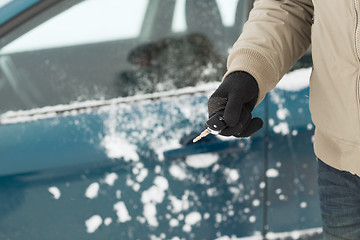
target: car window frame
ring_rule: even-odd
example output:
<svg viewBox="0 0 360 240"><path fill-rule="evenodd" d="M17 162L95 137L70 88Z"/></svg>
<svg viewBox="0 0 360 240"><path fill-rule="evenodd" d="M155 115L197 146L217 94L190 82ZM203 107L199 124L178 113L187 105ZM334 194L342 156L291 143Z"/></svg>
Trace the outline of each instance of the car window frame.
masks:
<svg viewBox="0 0 360 240"><path fill-rule="evenodd" d="M216 89L217 83L215 83L204 86L204 88L190 87L168 91L143 94L133 96L112 98L107 100L91 100L83 101L75 105L69 104L61 106L56 105L52 106L42 107L25 110L6 112L0 115L0 124L6 124L20 118L30 118L38 116L52 115L60 116L66 114L70 111L74 110L78 111L91 109L95 110L105 106L127 103L134 103L151 100L159 100L162 98L172 97L188 95L203 94ZM10 32L5 36L6 32L1 32L2 26L0 26L0 49L17 38L20 37L53 17L67 10L73 6L86 0L43 0L18 16L7 23L12 27ZM149 31L150 27L158 21L159 21L158 12L165 7L160 0L149 0L145 13L138 39L147 39L151 40L157 37L153 32ZM169 12L173 13L175 9L176 0L171 0L165 5L172 8ZM172 32L171 26L173 22L169 22L167 31L170 36L176 35L176 32Z"/></svg>
<svg viewBox="0 0 360 240"><path fill-rule="evenodd" d="M39 25L56 15L85 0L43 0L26 9L2 25L0 27L0 49L2 48L22 35L30 31ZM52 7L56 5L58 7Z"/></svg>

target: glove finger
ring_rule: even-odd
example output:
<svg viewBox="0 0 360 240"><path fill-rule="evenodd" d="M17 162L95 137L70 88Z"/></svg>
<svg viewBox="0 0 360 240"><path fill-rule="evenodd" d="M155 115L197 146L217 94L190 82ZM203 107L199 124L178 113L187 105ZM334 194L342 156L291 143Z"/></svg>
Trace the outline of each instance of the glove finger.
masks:
<svg viewBox="0 0 360 240"><path fill-rule="evenodd" d="M224 129L220 132L220 135L227 136L234 136L238 134L240 132L241 132L244 127L244 125L243 124L239 122L239 124L234 127L228 127ZM244 123L246 124L245 126L245 128L248 123Z"/></svg>
<svg viewBox="0 0 360 240"><path fill-rule="evenodd" d="M223 97L215 97L213 96L209 98L208 103L208 110L209 118L211 117L218 112L223 111L225 108L227 102L227 98Z"/></svg>
<svg viewBox="0 0 360 240"><path fill-rule="evenodd" d="M250 112L245 105L242 109L242 111L239 117L239 121L237 123L234 127L232 127L228 125L228 127L222 130L220 134L224 136L231 136L236 135L242 132L242 130L246 128L250 122L252 117Z"/></svg>
<svg viewBox="0 0 360 240"><path fill-rule="evenodd" d="M230 128L235 127L237 126L242 116L243 106L243 104L239 103L238 99L237 99L234 97L230 97L227 102L224 113L224 120L226 123Z"/></svg>
<svg viewBox="0 0 360 240"><path fill-rule="evenodd" d="M249 123L239 134L233 136L238 137L248 137L250 136L263 127L263 120L257 117L252 119L251 119Z"/></svg>

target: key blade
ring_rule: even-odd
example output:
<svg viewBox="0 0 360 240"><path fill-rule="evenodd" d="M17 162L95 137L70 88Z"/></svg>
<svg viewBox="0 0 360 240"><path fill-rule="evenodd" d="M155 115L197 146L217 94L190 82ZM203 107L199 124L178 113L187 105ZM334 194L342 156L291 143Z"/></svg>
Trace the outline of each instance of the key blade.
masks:
<svg viewBox="0 0 360 240"><path fill-rule="evenodd" d="M209 134L212 133L207 129L205 129L200 135L193 139L193 143L197 142L198 141L204 137L205 137Z"/></svg>

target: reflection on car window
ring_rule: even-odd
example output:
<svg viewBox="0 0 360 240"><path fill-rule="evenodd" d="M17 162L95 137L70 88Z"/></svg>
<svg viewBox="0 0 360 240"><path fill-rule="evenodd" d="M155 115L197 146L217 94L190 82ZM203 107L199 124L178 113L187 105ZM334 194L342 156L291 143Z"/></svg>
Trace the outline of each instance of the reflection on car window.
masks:
<svg viewBox="0 0 360 240"><path fill-rule="evenodd" d="M222 22L225 27L230 27L234 26L235 22L236 14L236 9L239 3L239 0L216 0L216 3L220 13ZM172 30L175 32L181 32L186 31L187 27L186 21L186 17L185 8L186 0L177 0L176 2L173 20L172 21ZM245 15L246 16L248 9L245 3L247 3L246 1L242 1L242 2L240 6L244 11Z"/></svg>
<svg viewBox="0 0 360 240"><path fill-rule="evenodd" d="M234 25L235 24L236 10L238 3L239 5L239 0L225 0L227 1L221 0L216 0L216 2L218 5L222 19L224 26L225 26L229 27ZM248 10L245 6L247 5L239 6L246 11L247 10ZM242 0L243 4L244 3L247 2Z"/></svg>
<svg viewBox="0 0 360 240"><path fill-rule="evenodd" d="M226 57L229 49L238 36L249 8L249 1L223 0L210 1L206 0L193 1L189 0L166 1L138 0L130 1L120 0L87 0L65 11L24 35L0 50L0 101L5 104L0 105L0 114L10 110L28 109L61 104L67 104L78 101L108 99L169 90L198 85L207 82L220 80L225 70Z"/></svg>
<svg viewBox="0 0 360 240"><path fill-rule="evenodd" d="M16 40L2 49L0 53L4 53L26 51L32 51L38 49L42 49L69 46L115 40L120 39L134 38L139 36L148 2L148 0L137 0L124 4L126 1L110 0L88 0L80 3L47 21Z"/></svg>
<svg viewBox="0 0 360 240"><path fill-rule="evenodd" d="M176 3L173 17L172 24L172 31L177 32L181 32L186 31L187 28L185 18L185 1L187 0L177 0Z"/></svg>

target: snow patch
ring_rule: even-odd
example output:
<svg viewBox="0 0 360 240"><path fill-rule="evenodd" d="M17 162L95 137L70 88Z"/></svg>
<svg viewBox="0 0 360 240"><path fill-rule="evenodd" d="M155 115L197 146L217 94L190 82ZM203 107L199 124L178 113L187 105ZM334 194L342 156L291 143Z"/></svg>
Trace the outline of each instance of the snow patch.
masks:
<svg viewBox="0 0 360 240"><path fill-rule="evenodd" d="M240 178L240 174L238 170L236 169L231 169L227 168L225 169L224 170L224 174L226 177L226 181L228 184L233 183L234 183Z"/></svg>
<svg viewBox="0 0 360 240"><path fill-rule="evenodd" d="M222 222L223 220L222 214L218 213L216 213L215 216L215 221L218 223Z"/></svg>
<svg viewBox="0 0 360 240"><path fill-rule="evenodd" d="M187 214L185 218L185 223L188 225L193 225L201 221L202 217L200 213L198 212L192 212L188 214Z"/></svg>
<svg viewBox="0 0 360 240"><path fill-rule="evenodd" d="M156 174L160 174L161 172L161 166L157 165L156 164L154 171Z"/></svg>
<svg viewBox="0 0 360 240"><path fill-rule="evenodd" d="M157 227L159 224L156 216L157 214L157 212L155 204L153 204L147 203L149 204L145 204L144 207L143 213L146 220L149 225L152 226Z"/></svg>
<svg viewBox="0 0 360 240"><path fill-rule="evenodd" d="M106 135L101 142L101 146L105 148L107 156L110 158L114 159L118 159L123 157L125 161L129 161L131 160L135 161L139 161L139 157L137 153L137 149L136 145L131 144L127 141L125 137L122 137L119 133L115 133L110 135Z"/></svg>
<svg viewBox="0 0 360 240"><path fill-rule="evenodd" d="M275 169L268 169L266 172L266 176L269 178L275 178L279 176L279 171Z"/></svg>
<svg viewBox="0 0 360 240"><path fill-rule="evenodd" d="M131 160L135 161L139 161L139 157L137 153L137 146L128 142L127 137L124 132L119 132L117 129L120 123L119 123L117 114L115 106L111 106L108 118L104 123L105 127L105 131L106 135L103 138L100 144L105 150L108 157L112 159L118 159L123 158L126 162Z"/></svg>
<svg viewBox="0 0 360 240"><path fill-rule="evenodd" d="M140 185L140 184L134 181L130 178L128 177L126 181L127 186L132 187L135 192L138 192L139 191L141 186Z"/></svg>
<svg viewBox="0 0 360 240"><path fill-rule="evenodd" d="M183 180L187 178L187 175L185 169L177 165L172 165L169 169L170 174L174 177L180 180Z"/></svg>
<svg viewBox="0 0 360 240"><path fill-rule="evenodd" d="M256 220L256 216L250 216L249 218L249 222L252 223L254 223Z"/></svg>
<svg viewBox="0 0 360 240"><path fill-rule="evenodd" d="M129 215L128 211L124 202L120 201L113 205L113 208L116 212L118 218L118 222L123 223L131 220L131 216Z"/></svg>
<svg viewBox="0 0 360 240"><path fill-rule="evenodd" d="M289 131L289 126L287 122L280 122L279 124L274 126L273 129L275 133L285 135L289 134L290 130Z"/></svg>
<svg viewBox="0 0 360 240"><path fill-rule="evenodd" d="M239 237L233 236L222 236L218 238L214 239L217 240L263 240L263 237L262 237L260 232L255 232L253 236L245 237L237 238Z"/></svg>
<svg viewBox="0 0 360 240"><path fill-rule="evenodd" d="M308 87L309 87L309 80L311 75L312 69L311 67L307 68L304 68L293 71L286 74L284 76L277 85L276 88L279 89L287 91L300 91Z"/></svg>
<svg viewBox="0 0 360 240"><path fill-rule="evenodd" d="M143 214L145 218L149 225L156 227L157 227L159 223L158 223L156 215L157 215L156 204L162 203L165 196L165 192L168 188L169 187L167 179L161 176L157 176L154 181L154 185L152 186L148 189L142 192L141 201L144 205L144 207Z"/></svg>
<svg viewBox="0 0 360 240"><path fill-rule="evenodd" d="M119 199L121 198L121 190L117 190L116 193L116 198Z"/></svg>
<svg viewBox="0 0 360 240"><path fill-rule="evenodd" d="M185 161L188 166L195 168L206 168L211 166L218 161L219 157L217 154L196 154L198 155L194 155L186 157L186 161Z"/></svg>
<svg viewBox="0 0 360 240"><path fill-rule="evenodd" d="M307 203L305 202L301 202L300 205L301 208L306 208L307 207Z"/></svg>
<svg viewBox="0 0 360 240"><path fill-rule="evenodd" d="M279 120L285 120L287 116L291 115L290 114L288 110L289 109L281 108L279 109L278 109L276 113Z"/></svg>
<svg viewBox="0 0 360 240"><path fill-rule="evenodd" d="M274 126L275 122L274 119L270 118L269 121L269 125L270 127Z"/></svg>
<svg viewBox="0 0 360 240"><path fill-rule="evenodd" d="M192 229L190 225L185 224L182 229L183 229L184 232L186 232L190 233Z"/></svg>
<svg viewBox="0 0 360 240"><path fill-rule="evenodd" d="M157 136L156 147L155 145L151 147L155 150L155 151L158 156L159 160L162 161L164 160L164 156L163 153L169 150L180 148L182 147L180 143L178 138L170 139L162 138ZM164 130L162 129L157 128L156 131L159 131L160 133Z"/></svg>
<svg viewBox="0 0 360 240"><path fill-rule="evenodd" d="M169 223L169 224L171 227L175 227L179 226L179 221L176 219L171 219Z"/></svg>
<svg viewBox="0 0 360 240"><path fill-rule="evenodd" d="M208 188L206 191L208 195L208 196L213 197L217 195L218 193L217 189L215 188L217 187L212 187L214 188ZM230 191L232 190L230 189L229 189Z"/></svg>
<svg viewBox="0 0 360 240"><path fill-rule="evenodd" d="M261 183L260 181L259 187L260 189L264 189L266 186L266 184L263 180Z"/></svg>
<svg viewBox="0 0 360 240"><path fill-rule="evenodd" d="M168 189L169 185L167 179L161 176L157 176L154 181L154 184L160 189L164 191Z"/></svg>
<svg viewBox="0 0 360 240"><path fill-rule="evenodd" d="M201 214L198 212L190 212L190 213L186 215L185 220L185 225L183 227L183 231L187 232L191 232L192 228L192 226L200 222L202 218Z"/></svg>
<svg viewBox="0 0 360 240"><path fill-rule="evenodd" d="M279 233L269 232L266 234L266 238L270 240L291 239L298 239L301 237L311 236L321 234L323 229L319 228L311 228L313 229L297 230L289 232L281 232ZM215 239L216 240L262 240L263 238L260 232L255 232L253 236L244 237L240 237L232 236L231 237L227 236L222 236Z"/></svg>
<svg viewBox="0 0 360 240"><path fill-rule="evenodd" d="M171 209L172 213L179 213L188 209L189 209L190 206L189 199L190 192L189 191L185 191L185 194L179 199L174 196L170 196L167 198L171 201L172 207Z"/></svg>
<svg viewBox="0 0 360 240"><path fill-rule="evenodd" d="M87 230L88 233L94 233L101 225L103 221L101 217L99 215L95 215L89 218L89 219L85 221L85 223Z"/></svg>
<svg viewBox="0 0 360 240"><path fill-rule="evenodd" d="M105 226L109 226L112 222L112 219L109 217L104 220L104 224Z"/></svg>
<svg viewBox="0 0 360 240"><path fill-rule="evenodd" d="M98 196L99 189L100 187L99 183L95 182L91 184L90 184L86 190L85 192L85 196L90 199L92 199Z"/></svg>
<svg viewBox="0 0 360 240"><path fill-rule="evenodd" d="M141 200L144 204L153 203L160 203L162 202L165 195L164 190L154 185L155 186L152 186L148 189L143 192L142 195Z"/></svg>
<svg viewBox="0 0 360 240"><path fill-rule="evenodd" d="M53 187L49 187L48 190L53 196L56 200L60 198L61 194L60 190L55 186L51 186Z"/></svg>
<svg viewBox="0 0 360 240"><path fill-rule="evenodd" d="M110 106L116 107L120 104L126 104L136 102L156 99L196 93L212 92L218 87L219 83L217 82L211 82L198 85L194 87L189 87L173 90L161 92L152 93L148 94L141 94L130 97L122 97L106 100L91 100L80 102L75 102L68 104L61 104L52 106L48 106L40 108L36 108L28 110L8 111L0 115L0 120L1 124L10 124L22 122L33 121L44 119L57 117L59 114L64 116L71 115L76 115L81 114L85 112L91 112L93 108L99 108L104 109Z"/></svg>
<svg viewBox="0 0 360 240"><path fill-rule="evenodd" d="M141 170L140 168L138 175L136 177L137 182L141 183L142 182L143 182L148 175L148 169L144 168L142 168Z"/></svg>
<svg viewBox="0 0 360 240"><path fill-rule="evenodd" d="M287 200L287 197L285 195L281 194L279 196L279 200L283 201Z"/></svg>
<svg viewBox="0 0 360 240"><path fill-rule="evenodd" d="M180 239L180 238L176 236L170 239L173 240L182 240L184 239Z"/></svg>
<svg viewBox="0 0 360 240"><path fill-rule="evenodd" d="M118 179L118 175L115 173L111 173L107 174L104 180L105 183L111 186L113 186L115 181Z"/></svg>
<svg viewBox="0 0 360 240"><path fill-rule="evenodd" d="M260 205L260 200L256 199L254 199L252 203L253 206L256 207Z"/></svg>
<svg viewBox="0 0 360 240"><path fill-rule="evenodd" d="M280 239L285 239L289 238L294 239L299 239L300 237L309 236L322 233L322 229L320 228L312 228L314 229L298 230L297 230L289 232L278 233L268 232L266 235L267 239L271 240Z"/></svg>

